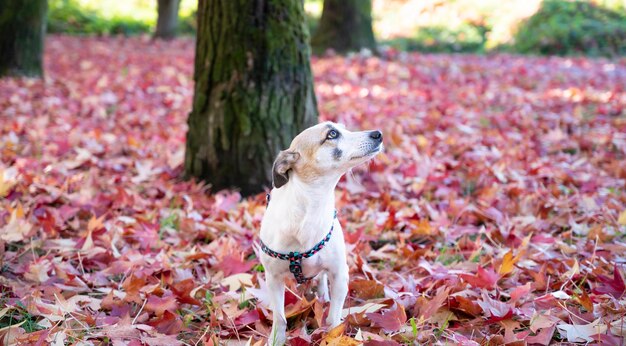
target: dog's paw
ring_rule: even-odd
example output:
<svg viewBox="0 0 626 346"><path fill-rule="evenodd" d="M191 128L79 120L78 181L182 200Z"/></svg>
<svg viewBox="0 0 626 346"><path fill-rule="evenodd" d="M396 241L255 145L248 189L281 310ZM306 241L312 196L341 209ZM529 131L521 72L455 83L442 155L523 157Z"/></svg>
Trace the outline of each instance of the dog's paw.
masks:
<svg viewBox="0 0 626 346"><path fill-rule="evenodd" d="M268 338L267 346L281 346L285 345L287 340L285 331L279 331L273 328Z"/></svg>
<svg viewBox="0 0 626 346"><path fill-rule="evenodd" d="M339 318L332 316L329 315L326 319L326 323L330 330L342 324L342 322L341 318Z"/></svg>

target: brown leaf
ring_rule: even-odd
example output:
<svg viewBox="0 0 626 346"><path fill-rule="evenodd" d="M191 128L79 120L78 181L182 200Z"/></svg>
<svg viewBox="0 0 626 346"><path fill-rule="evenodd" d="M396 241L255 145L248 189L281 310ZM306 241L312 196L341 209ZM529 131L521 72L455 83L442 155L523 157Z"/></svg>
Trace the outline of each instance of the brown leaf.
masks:
<svg viewBox="0 0 626 346"><path fill-rule="evenodd" d="M355 297L365 300L379 298L383 298L385 295L384 290L384 286L377 281L371 280L356 279L349 282L349 287L350 291L354 294Z"/></svg>
<svg viewBox="0 0 626 346"><path fill-rule="evenodd" d="M451 288L443 286L439 287L435 295L426 305L422 305L419 309L421 317L425 320L428 320L431 316L435 314L440 307L447 301L449 294Z"/></svg>

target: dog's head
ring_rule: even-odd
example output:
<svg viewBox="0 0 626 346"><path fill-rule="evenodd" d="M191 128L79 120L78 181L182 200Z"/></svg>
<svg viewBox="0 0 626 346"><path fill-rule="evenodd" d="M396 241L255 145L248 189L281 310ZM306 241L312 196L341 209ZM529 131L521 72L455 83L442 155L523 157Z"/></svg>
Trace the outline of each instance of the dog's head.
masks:
<svg viewBox="0 0 626 346"><path fill-rule="evenodd" d="M295 174L304 181L313 181L320 178L341 176L353 167L365 162L372 158L382 150L382 134L379 130L354 132L346 130L343 125L330 122L325 122L306 129L293 139L289 149L280 152L273 165L273 184L277 189L289 182L289 174Z"/></svg>

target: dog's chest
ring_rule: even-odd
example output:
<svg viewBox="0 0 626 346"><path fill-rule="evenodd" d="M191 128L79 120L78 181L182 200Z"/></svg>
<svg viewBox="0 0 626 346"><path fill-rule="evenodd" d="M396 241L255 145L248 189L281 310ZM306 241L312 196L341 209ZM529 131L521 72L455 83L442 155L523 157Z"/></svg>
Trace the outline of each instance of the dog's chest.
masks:
<svg viewBox="0 0 626 346"><path fill-rule="evenodd" d="M313 257L306 259L302 260L303 273L305 277L313 277L320 273L324 268L323 262L321 256L313 256Z"/></svg>

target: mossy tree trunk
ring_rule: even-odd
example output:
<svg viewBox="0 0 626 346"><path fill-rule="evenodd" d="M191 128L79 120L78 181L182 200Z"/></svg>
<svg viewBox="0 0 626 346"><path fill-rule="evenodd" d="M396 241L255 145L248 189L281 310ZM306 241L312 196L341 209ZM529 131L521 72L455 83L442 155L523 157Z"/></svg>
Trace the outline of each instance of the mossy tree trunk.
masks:
<svg viewBox="0 0 626 346"><path fill-rule="evenodd" d="M239 188L244 196L256 193L271 185L271 171L273 160L279 151L287 148L295 135L317 121L317 108L309 59L308 32L301 0L200 0L198 6L198 26L195 65L195 87L192 111L189 116L185 161L186 176L200 178L212 184L214 190L225 188Z"/></svg>
<svg viewBox="0 0 626 346"><path fill-rule="evenodd" d="M179 4L180 0L158 0L157 6L157 10L158 14L157 23L155 33L155 37L166 39L170 39L176 36L177 32L178 22Z"/></svg>
<svg viewBox="0 0 626 346"><path fill-rule="evenodd" d="M0 5L0 76L18 76L39 77L43 75L42 59L46 24L47 0L1 0Z"/></svg>
<svg viewBox="0 0 626 346"><path fill-rule="evenodd" d="M339 53L344 53L354 51L359 51L365 47L375 53L377 52L375 39L372 28L372 4L371 0L324 0L322 15L319 24L319 26L312 38L311 43L313 49L316 54L323 53L330 48Z"/></svg>

